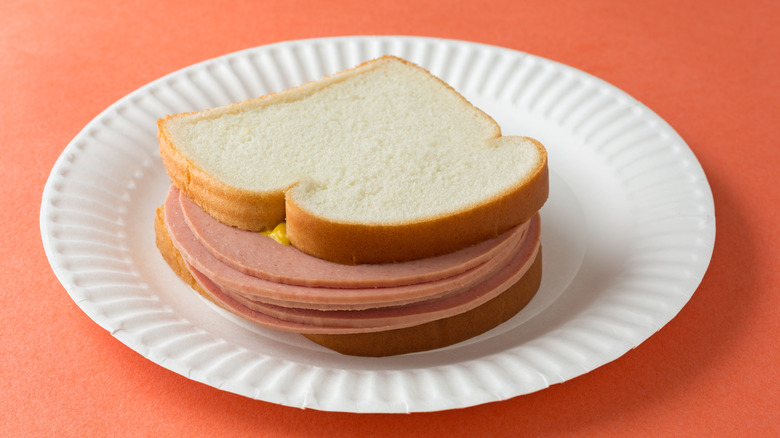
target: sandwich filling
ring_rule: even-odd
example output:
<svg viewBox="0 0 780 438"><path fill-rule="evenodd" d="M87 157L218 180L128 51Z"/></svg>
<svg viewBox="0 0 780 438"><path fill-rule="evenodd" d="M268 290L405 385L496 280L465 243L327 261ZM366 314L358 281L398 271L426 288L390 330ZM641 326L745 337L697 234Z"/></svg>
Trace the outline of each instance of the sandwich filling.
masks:
<svg viewBox="0 0 780 438"><path fill-rule="evenodd" d="M172 242L183 258L189 271L212 300L236 314L264 326L304 334L334 334L367 333L409 327L467 312L496 297L520 280L536 259L540 248L540 223L538 215L495 238L450 254L402 263L371 265L343 265L312 257L290 246L281 245L262 233L241 230L223 224L212 217L172 185L165 203L165 223Z"/></svg>

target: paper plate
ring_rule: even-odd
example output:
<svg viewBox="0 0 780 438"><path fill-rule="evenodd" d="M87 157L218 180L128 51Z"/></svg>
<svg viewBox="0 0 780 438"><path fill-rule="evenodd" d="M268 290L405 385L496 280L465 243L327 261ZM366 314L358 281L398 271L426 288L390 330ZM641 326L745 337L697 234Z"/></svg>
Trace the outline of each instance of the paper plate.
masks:
<svg viewBox="0 0 780 438"><path fill-rule="evenodd" d="M152 82L116 102L90 122L65 149L53 168L43 194L40 222L44 247L55 274L81 310L116 338L151 361L194 380L237 394L289 406L348 412L415 412L459 408L511 398L571 379L615 359L634 348L670 321L691 297L706 271L713 249L715 226L713 200L705 175L692 152L670 126L641 103L607 83L571 67L510 49L453 40L391 36L330 38L287 42L241 51L191 66ZM154 209L163 202L169 182L158 154L156 119L166 114L204 109L289 88L385 54L398 55L429 69L498 121L504 134L537 137L548 148L551 183L550 199L543 209L544 276L540 291L528 307L506 323L474 339L440 350L379 359L343 356L312 343L301 336L264 329L226 313L198 297L170 271L155 248L153 228Z"/></svg>

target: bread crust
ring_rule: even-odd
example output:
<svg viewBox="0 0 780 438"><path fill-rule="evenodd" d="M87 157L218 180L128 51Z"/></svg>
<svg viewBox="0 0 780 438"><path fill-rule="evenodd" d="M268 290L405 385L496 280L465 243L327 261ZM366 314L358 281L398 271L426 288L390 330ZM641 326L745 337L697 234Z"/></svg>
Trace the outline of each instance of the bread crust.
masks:
<svg viewBox="0 0 780 438"><path fill-rule="evenodd" d="M541 281L542 262L541 247L532 265L523 277L515 284L493 299L467 312L446 318L407 328L368 333L350 334L320 334L304 336L316 343L345 355L377 357L396 355L435 349L455 344L483 333L508 320L528 304L537 291ZM198 293L214 302L190 273L183 258L173 244L164 221L164 209L161 205L156 212L154 226L157 247L163 258L176 274L180 278Z"/></svg>

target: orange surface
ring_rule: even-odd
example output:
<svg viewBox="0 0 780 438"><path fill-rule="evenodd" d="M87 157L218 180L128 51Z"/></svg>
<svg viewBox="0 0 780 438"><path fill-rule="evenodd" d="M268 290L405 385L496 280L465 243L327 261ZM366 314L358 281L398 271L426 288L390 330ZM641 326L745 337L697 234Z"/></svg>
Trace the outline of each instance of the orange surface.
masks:
<svg viewBox="0 0 780 438"><path fill-rule="evenodd" d="M1 270L0 367L0 436L215 436L780 436L780 249L777 168L780 163L777 128L780 111L780 3L773 1L651 1L637 2L541 0L519 1L256 1L107 1L5 0L0 6L0 173ZM672 322L630 353L585 375L529 395L461 410L405 415L363 415L302 410L244 398L190 380L154 364L120 343L86 316L69 297L52 272L43 253L38 222L41 192L57 156L82 127L111 103L145 83L190 64L241 49L291 39L356 34L406 34L470 40L517 49L568 64L605 79L650 106L682 135L701 162L713 189L717 219L717 239L710 269L690 302Z"/></svg>

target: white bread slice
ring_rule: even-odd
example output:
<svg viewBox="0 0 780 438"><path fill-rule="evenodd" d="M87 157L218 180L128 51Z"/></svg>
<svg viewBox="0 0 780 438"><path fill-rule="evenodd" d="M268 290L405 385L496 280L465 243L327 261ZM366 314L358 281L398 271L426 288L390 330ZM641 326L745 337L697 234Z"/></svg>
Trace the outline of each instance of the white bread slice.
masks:
<svg viewBox="0 0 780 438"><path fill-rule="evenodd" d="M205 111L168 116L159 121L160 152L172 181L190 198L221 222L248 230L265 230L286 219L289 238L294 246L314 256L341 263L376 263L395 262L447 253L494 236L530 218L544 204L548 193L546 150L538 141L523 137L502 137L498 124L446 84L422 68L389 55L290 90Z"/></svg>

